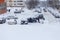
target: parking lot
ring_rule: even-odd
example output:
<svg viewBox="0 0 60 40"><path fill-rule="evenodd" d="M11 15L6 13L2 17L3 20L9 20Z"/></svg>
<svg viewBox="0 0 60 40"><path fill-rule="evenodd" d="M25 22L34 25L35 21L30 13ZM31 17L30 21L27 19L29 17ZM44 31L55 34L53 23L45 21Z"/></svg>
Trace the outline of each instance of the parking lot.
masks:
<svg viewBox="0 0 60 40"><path fill-rule="evenodd" d="M49 8L46 9L42 7L42 8L36 8L37 9L29 10L27 8L24 8L21 10L21 8L10 8L11 7L7 8L7 13L5 14L0 15L0 18L3 18L4 17L6 20L7 18L11 19L10 23L12 21L12 23L18 22L16 24L21 24L21 21L22 21L22 23L25 23L26 20L26 23L29 23L27 22L27 19L31 20L31 21L28 22L33 23L35 22L35 23L40 23L41 21L42 23L60 23L60 18L55 18L55 14L57 17L59 16L59 13L57 13L57 16L56 14L52 8L50 9ZM6 21L5 25L7 23L8 24L9 22ZM53 10L52 12L51 9ZM56 12L58 11L55 10ZM16 20L15 18L17 18ZM33 22L32 20L34 20ZM20 11L22 11L20 12ZM41 16L39 17L39 16ZM12 19L14 19L12 20ZM44 19L42 20L42 19ZM15 20L13 21L13 20ZM16 21L14 22L14 21ZM51 11L51 12L50 11ZM52 13L53 12L53 13ZM53 14L54 14L54 15ZM30 18L30 19L29 19ZM8 20L9 21L9 20ZM11 24L11 23L10 24Z"/></svg>
<svg viewBox="0 0 60 40"><path fill-rule="evenodd" d="M45 9L43 10L43 8L41 8L41 11L34 11L35 9L34 10L28 10L28 9L24 8L24 11L23 11L20 13L20 11L18 11L17 10L15 11L15 9L21 10L19 8L7 8L10 9L10 11L7 11L7 13L5 14L0 15L0 40L25 40L26 39L26 40L60 40L60 22L59 22L60 20L59 20L60 18L56 18L47 9L46 10ZM45 11L44 10L45 10ZM15 13L14 13L15 12ZM28 20L28 21L27 21Z"/></svg>

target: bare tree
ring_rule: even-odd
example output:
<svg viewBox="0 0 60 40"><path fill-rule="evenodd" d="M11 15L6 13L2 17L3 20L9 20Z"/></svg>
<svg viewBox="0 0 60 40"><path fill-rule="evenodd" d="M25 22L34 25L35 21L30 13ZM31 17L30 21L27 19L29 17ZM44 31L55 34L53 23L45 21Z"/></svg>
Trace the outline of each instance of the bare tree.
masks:
<svg viewBox="0 0 60 40"><path fill-rule="evenodd" d="M59 2L59 0L48 0L48 5L55 8L55 6L56 8Z"/></svg>
<svg viewBox="0 0 60 40"><path fill-rule="evenodd" d="M39 0L28 0L30 1L26 1L26 4L28 9L32 9L36 7L39 3Z"/></svg>

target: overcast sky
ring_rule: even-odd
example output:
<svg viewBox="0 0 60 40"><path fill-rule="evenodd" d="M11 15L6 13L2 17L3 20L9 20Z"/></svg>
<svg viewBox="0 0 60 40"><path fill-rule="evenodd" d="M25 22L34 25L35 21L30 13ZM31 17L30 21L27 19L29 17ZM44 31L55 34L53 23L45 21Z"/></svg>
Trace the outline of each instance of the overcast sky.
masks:
<svg viewBox="0 0 60 40"><path fill-rule="evenodd" d="M48 1L46 0L39 0L42 1Z"/></svg>

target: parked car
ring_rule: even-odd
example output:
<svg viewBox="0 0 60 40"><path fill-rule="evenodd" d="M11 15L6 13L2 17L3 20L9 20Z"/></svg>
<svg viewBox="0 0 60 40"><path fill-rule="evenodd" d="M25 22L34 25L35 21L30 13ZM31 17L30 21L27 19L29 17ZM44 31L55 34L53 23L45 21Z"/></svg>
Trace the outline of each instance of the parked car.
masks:
<svg viewBox="0 0 60 40"><path fill-rule="evenodd" d="M41 14L39 15L33 19L37 20L40 24L40 20L45 20L44 16L42 15L44 14Z"/></svg>
<svg viewBox="0 0 60 40"><path fill-rule="evenodd" d="M17 13L21 13L21 11L17 9L15 9L14 13L17 14Z"/></svg>
<svg viewBox="0 0 60 40"><path fill-rule="evenodd" d="M8 12L12 11L10 10L12 9L7 9Z"/></svg>
<svg viewBox="0 0 60 40"><path fill-rule="evenodd" d="M0 20L0 24L3 24L7 21L5 20L7 19L3 18L1 19Z"/></svg>
<svg viewBox="0 0 60 40"><path fill-rule="evenodd" d="M37 10L34 11L40 13L42 12L38 10Z"/></svg>
<svg viewBox="0 0 60 40"><path fill-rule="evenodd" d="M17 17L13 16L9 16L5 18L9 20L10 19L19 19Z"/></svg>
<svg viewBox="0 0 60 40"><path fill-rule="evenodd" d="M17 20L18 18L14 16L8 16L7 15L6 20L9 25L12 25L17 24Z"/></svg>
<svg viewBox="0 0 60 40"><path fill-rule="evenodd" d="M56 18L60 18L60 14L56 11L56 12L52 9L53 10L48 9L49 12Z"/></svg>
<svg viewBox="0 0 60 40"><path fill-rule="evenodd" d="M29 23L27 21L23 20L21 20L21 25L25 25L23 24L27 25Z"/></svg>
<svg viewBox="0 0 60 40"><path fill-rule="evenodd" d="M40 19L46 20L45 19L43 15L44 14L41 14L37 17Z"/></svg>
<svg viewBox="0 0 60 40"><path fill-rule="evenodd" d="M40 20L45 20L44 16L42 15L44 14L37 14L32 17L28 18L27 19L29 23L34 23L39 22L40 24Z"/></svg>
<svg viewBox="0 0 60 40"><path fill-rule="evenodd" d="M16 11L13 13L18 14L16 13L21 13L21 11Z"/></svg>
<svg viewBox="0 0 60 40"><path fill-rule="evenodd" d="M44 8L43 11L46 12L48 11Z"/></svg>
<svg viewBox="0 0 60 40"><path fill-rule="evenodd" d="M17 23L18 22L14 19L9 19L11 20L7 20L7 23L10 25L16 25Z"/></svg>
<svg viewBox="0 0 60 40"><path fill-rule="evenodd" d="M40 12L42 12L41 8L36 8L34 12L42 13Z"/></svg>
<svg viewBox="0 0 60 40"><path fill-rule="evenodd" d="M57 14L57 12L55 16L54 14L55 18L60 18L60 15Z"/></svg>
<svg viewBox="0 0 60 40"><path fill-rule="evenodd" d="M25 11L23 10L21 10L15 9L14 13L17 14Z"/></svg>
<svg viewBox="0 0 60 40"><path fill-rule="evenodd" d="M27 19L29 23L34 23L38 21L34 18L29 18Z"/></svg>

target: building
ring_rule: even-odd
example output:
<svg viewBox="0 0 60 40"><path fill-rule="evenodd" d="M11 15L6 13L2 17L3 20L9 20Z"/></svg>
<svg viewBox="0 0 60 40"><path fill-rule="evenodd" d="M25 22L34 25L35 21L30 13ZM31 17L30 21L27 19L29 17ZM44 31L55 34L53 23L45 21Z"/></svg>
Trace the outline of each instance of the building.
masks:
<svg viewBox="0 0 60 40"><path fill-rule="evenodd" d="M39 5L43 7L55 7L59 8L60 7L60 3L59 0L40 0L40 4ZM30 1L28 0L6 0L7 6L8 7L25 7L26 6L25 1Z"/></svg>
<svg viewBox="0 0 60 40"><path fill-rule="evenodd" d="M9 7L24 7L25 5L25 0L6 0L8 8Z"/></svg>
<svg viewBox="0 0 60 40"><path fill-rule="evenodd" d="M6 12L7 12L6 7L6 1L4 0L0 0L0 14L2 14Z"/></svg>

